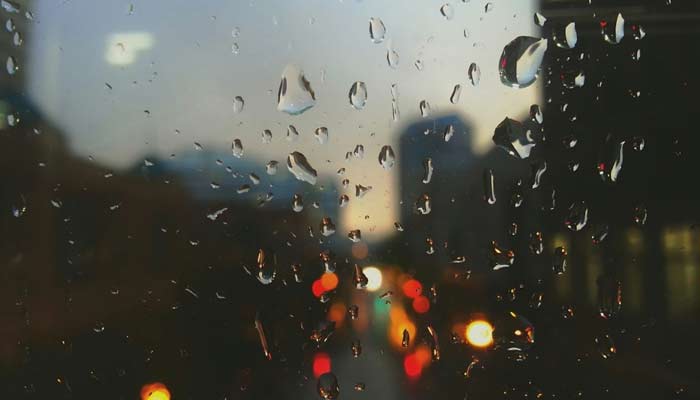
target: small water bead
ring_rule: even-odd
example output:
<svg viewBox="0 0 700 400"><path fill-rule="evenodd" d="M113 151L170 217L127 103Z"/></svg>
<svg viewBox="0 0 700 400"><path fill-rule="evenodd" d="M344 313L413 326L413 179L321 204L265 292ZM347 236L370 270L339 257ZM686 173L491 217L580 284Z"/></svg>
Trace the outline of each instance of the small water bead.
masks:
<svg viewBox="0 0 700 400"><path fill-rule="evenodd" d="M431 111L431 107L427 100L424 100L420 101L419 106L421 117L426 118L430 115Z"/></svg>
<svg viewBox="0 0 700 400"><path fill-rule="evenodd" d="M258 268L256 276L259 282L265 285L272 283L276 275L276 271L273 263L267 263L265 253L263 249L259 249L257 255L256 260L257 268Z"/></svg>
<svg viewBox="0 0 700 400"><path fill-rule="evenodd" d="M237 96L234 98L233 105L233 109L234 113L239 113L243 111L244 105L244 100L241 96Z"/></svg>
<svg viewBox="0 0 700 400"><path fill-rule="evenodd" d="M352 321L353 320L357 320L359 316L359 307L356 305L350 305L348 308L348 313Z"/></svg>
<svg viewBox="0 0 700 400"><path fill-rule="evenodd" d="M270 130L266 129L262 132L261 136L261 140L263 144L268 144L272 142L272 133Z"/></svg>
<svg viewBox="0 0 700 400"><path fill-rule="evenodd" d="M454 10L452 6L448 3L441 5L440 12L446 20L450 20L453 19L454 15Z"/></svg>
<svg viewBox="0 0 700 400"><path fill-rule="evenodd" d="M577 43L578 39L575 22L571 22L563 27L559 26L554 29L553 36L553 40L558 47L566 49L571 49L575 47Z"/></svg>
<svg viewBox="0 0 700 400"><path fill-rule="evenodd" d="M6 63L6 69L9 75L13 75L19 70L19 66L16 60L13 56L8 56Z"/></svg>
<svg viewBox="0 0 700 400"><path fill-rule="evenodd" d="M646 143L644 138L639 136L635 136L632 140L631 142L633 150L639 152L643 151Z"/></svg>
<svg viewBox="0 0 700 400"><path fill-rule="evenodd" d="M443 138L445 142L449 142L452 137L453 137L455 133L455 129L453 125L452 124L448 124L445 128L445 129L443 133Z"/></svg>
<svg viewBox="0 0 700 400"><path fill-rule="evenodd" d="M270 160L266 165L266 173L269 175L276 175L276 174L278 170L278 162L274 160Z"/></svg>
<svg viewBox="0 0 700 400"><path fill-rule="evenodd" d="M453 104L457 104L459 101L461 95L462 87L462 86L458 84L454 86L452 93L450 97L450 102Z"/></svg>
<svg viewBox="0 0 700 400"><path fill-rule="evenodd" d="M338 383L337 378L333 373L329 372L323 374L318 378L317 385L317 391L319 395L322 399L329 400L333 400L337 399L340 393L340 388Z"/></svg>
<svg viewBox="0 0 700 400"><path fill-rule="evenodd" d="M361 268L356 264L354 266L353 277L353 281L357 289L365 289L369 283L369 279Z"/></svg>
<svg viewBox="0 0 700 400"><path fill-rule="evenodd" d="M251 189L250 185L248 184L244 184L240 186L238 186L240 187L236 190L237 194L243 194L248 193Z"/></svg>
<svg viewBox="0 0 700 400"><path fill-rule="evenodd" d="M621 282L611 275L607 274L599 277L596 282L598 287L598 293L597 297L598 301L598 310L601 317L605 319L610 319L618 316L622 308L622 287Z"/></svg>
<svg viewBox="0 0 700 400"><path fill-rule="evenodd" d="M531 164L532 176L532 186L531 184L532 189L536 189L540 186L542 178L547 169L547 165L546 161L542 160L538 162Z"/></svg>
<svg viewBox="0 0 700 400"><path fill-rule="evenodd" d="M542 254L544 250L543 237L541 232L537 231L530 235L530 242L529 246L530 250L533 254L538 255Z"/></svg>
<svg viewBox="0 0 700 400"><path fill-rule="evenodd" d="M475 63L471 63L468 69L468 77L470 81L471 85L475 87L479 85L481 77L481 72L479 66Z"/></svg>
<svg viewBox="0 0 700 400"><path fill-rule="evenodd" d="M362 351L362 346L360 341L358 340L357 340L352 342L351 346L351 350L353 358L357 358L361 355Z"/></svg>
<svg viewBox="0 0 700 400"><path fill-rule="evenodd" d="M314 135L317 140L320 144L325 144L328 140L329 136L328 129L325 127L319 127L314 131Z"/></svg>
<svg viewBox="0 0 700 400"><path fill-rule="evenodd" d="M356 185L355 186L355 193L356 197L361 198L365 196L368 192L372 190L372 186L365 186L358 184Z"/></svg>
<svg viewBox="0 0 700 400"><path fill-rule="evenodd" d="M362 238L361 234L361 230L357 229L353 230L348 233L348 238L354 243L360 242Z"/></svg>
<svg viewBox="0 0 700 400"><path fill-rule="evenodd" d="M303 210L304 206L303 199L301 195L299 194L294 194L292 204L292 208L294 212L300 212Z"/></svg>
<svg viewBox="0 0 700 400"><path fill-rule="evenodd" d="M240 139L234 139L233 143L232 144L232 155L237 158L241 158L243 156L244 150L242 143Z"/></svg>
<svg viewBox="0 0 700 400"><path fill-rule="evenodd" d="M486 169L483 175L484 195L484 199L488 204L492 205L496 203L495 184L495 180L494 171L491 169Z"/></svg>
<svg viewBox="0 0 700 400"><path fill-rule="evenodd" d="M609 233L609 228L608 224L601 223L596 225L593 229L593 234L592 232L591 239L594 244L599 244L604 241L607 237Z"/></svg>
<svg viewBox="0 0 700 400"><path fill-rule="evenodd" d="M526 352L531 349L535 342L535 329L531 322L524 317L513 312L509 312L508 315L498 321L494 326L493 335L495 344L498 348L502 348L509 352L518 352L516 353Z"/></svg>
<svg viewBox="0 0 700 400"><path fill-rule="evenodd" d="M385 169L390 169L394 166L395 162L395 154L391 146L385 144L381 149L378 156L378 160L381 166Z"/></svg>
<svg viewBox="0 0 700 400"><path fill-rule="evenodd" d="M558 275L563 274L566 270L566 261L568 253L565 248L560 246L555 249L554 252L552 266L553 272Z"/></svg>
<svg viewBox="0 0 700 400"><path fill-rule="evenodd" d="M492 269L494 270L498 270L512 266L515 260L515 254L512 250L500 247L496 241L491 241L491 250L490 254Z"/></svg>
<svg viewBox="0 0 700 400"><path fill-rule="evenodd" d="M538 124L542 124L543 122L543 114L539 105L535 104L531 105L529 112L530 116L530 117L532 121L537 123Z"/></svg>
<svg viewBox="0 0 700 400"><path fill-rule="evenodd" d="M320 225L320 230L322 235L327 237L335 233L336 229L336 227L332 221L330 217L323 217L321 222Z"/></svg>
<svg viewBox="0 0 700 400"><path fill-rule="evenodd" d="M423 215L426 215L430 213L432 209L432 201L429 195L424 193L417 199L415 204L415 208L417 212Z"/></svg>
<svg viewBox="0 0 700 400"><path fill-rule="evenodd" d="M600 21L601 31L601 35L605 41L611 44L619 44L623 38L625 33L625 21L622 14L618 13L614 25L606 21Z"/></svg>
<svg viewBox="0 0 700 400"><path fill-rule="evenodd" d="M399 68L398 67L400 59L399 55L394 49L390 48L387 51L386 57L388 65L393 69Z"/></svg>
<svg viewBox="0 0 700 400"><path fill-rule="evenodd" d="M432 180L432 178L434 170L434 166L432 158L429 157L423 160L424 173L422 181L422 183L427 184Z"/></svg>
<svg viewBox="0 0 700 400"><path fill-rule="evenodd" d="M642 226L646 223L648 215L647 208L643 205L639 205L635 207L633 214L633 219L635 223L639 226Z"/></svg>
<svg viewBox="0 0 700 400"><path fill-rule="evenodd" d="M348 205L349 199L348 195L344 194L339 197L339 201L338 201L340 209Z"/></svg>
<svg viewBox="0 0 700 400"><path fill-rule="evenodd" d="M588 208L585 202L581 201L573 203L569 208L568 214L565 220L565 225L568 229L572 231L577 232L583 229L586 225L588 221Z"/></svg>
<svg viewBox="0 0 700 400"><path fill-rule="evenodd" d="M360 144L359 144L357 145L356 145L352 153L353 157L359 159L363 159L364 157L364 146Z"/></svg>
<svg viewBox="0 0 700 400"><path fill-rule="evenodd" d="M600 355L603 359L607 359L611 358L617 354L617 349L612 338L609 334L604 334L595 338L594 341Z"/></svg>
<svg viewBox="0 0 700 400"><path fill-rule="evenodd" d="M410 335L408 330L406 329L404 329L402 333L402 347L404 348L408 348L410 343Z"/></svg>

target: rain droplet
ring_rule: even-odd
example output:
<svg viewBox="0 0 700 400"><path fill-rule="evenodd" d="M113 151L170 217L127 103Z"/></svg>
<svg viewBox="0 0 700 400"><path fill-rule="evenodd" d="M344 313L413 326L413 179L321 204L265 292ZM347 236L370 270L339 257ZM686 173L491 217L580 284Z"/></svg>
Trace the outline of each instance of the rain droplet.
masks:
<svg viewBox="0 0 700 400"><path fill-rule="evenodd" d="M454 86L452 93L450 97L450 102L453 104L457 104L459 101L462 89L461 85L458 84Z"/></svg>
<svg viewBox="0 0 700 400"><path fill-rule="evenodd" d="M425 185L426 184L430 183L434 171L434 167L432 158L429 157L423 160L424 173L422 181Z"/></svg>
<svg viewBox="0 0 700 400"><path fill-rule="evenodd" d="M419 71L421 71L423 68L423 64L422 60L419 59L414 62L414 64L415 68Z"/></svg>
<svg viewBox="0 0 700 400"><path fill-rule="evenodd" d="M533 137L531 130L527 130L523 124L515 120L506 117L494 130L493 141L496 145L503 149L512 156L522 159L528 158L536 143Z"/></svg>
<svg viewBox="0 0 700 400"><path fill-rule="evenodd" d="M610 143L606 143L607 148L612 149L607 151L608 156L600 162L597 167L598 173L602 180L612 183L616 183L623 166L624 156L624 149L625 141L622 141L610 147Z"/></svg>
<svg viewBox="0 0 700 400"><path fill-rule="evenodd" d="M292 204L292 208L294 212L300 212L302 211L304 207L303 200L302 196L299 194L294 194Z"/></svg>
<svg viewBox="0 0 700 400"><path fill-rule="evenodd" d="M491 205L496 204L495 186L495 182L494 171L491 169L486 169L483 176L484 192L484 198L487 203Z"/></svg>
<svg viewBox="0 0 700 400"><path fill-rule="evenodd" d="M5 26L7 31L10 32L14 32L15 30L15 24L13 19L11 18L9 18L6 22Z"/></svg>
<svg viewBox="0 0 700 400"><path fill-rule="evenodd" d="M322 235L327 237L335 233L336 229L336 228L330 217L323 217L320 226L320 230Z"/></svg>
<svg viewBox="0 0 700 400"><path fill-rule="evenodd" d="M329 400L333 400L337 399L340 393L340 388L336 377L333 373L329 372L321 375L318 379L317 385L317 389L318 393L322 399Z"/></svg>
<svg viewBox="0 0 700 400"><path fill-rule="evenodd" d="M311 108L315 105L315 94L310 83L305 77L303 70L299 67L293 64L288 64L283 71L278 93L278 99L277 110L292 115L297 115L302 113Z"/></svg>
<svg viewBox="0 0 700 400"><path fill-rule="evenodd" d="M609 334L603 334L594 340L600 356L604 359L612 358L617 352L616 347L612 338Z"/></svg>
<svg viewBox="0 0 700 400"><path fill-rule="evenodd" d="M606 224L599 224L593 228L593 232L591 236L591 237L593 244L599 244L607 238L609 231L609 226Z"/></svg>
<svg viewBox="0 0 700 400"><path fill-rule="evenodd" d="M395 155L392 147L388 145L384 145L381 149L379 153L378 160L381 166L385 169L390 169L394 166L395 162Z"/></svg>
<svg viewBox="0 0 700 400"><path fill-rule="evenodd" d="M620 313L622 306L622 287L620 281L609 275L602 275L597 279L598 291L598 307L600 316L605 319L610 319L615 317Z"/></svg>
<svg viewBox="0 0 700 400"><path fill-rule="evenodd" d="M545 24L547 20L547 18L543 15L540 13L538 12L534 14L534 20L535 24L541 27L543 27Z"/></svg>
<svg viewBox="0 0 700 400"><path fill-rule="evenodd" d="M379 18L372 17L369 21L369 31L370 37L373 43L381 43L384 39L386 35L386 28L382 20Z"/></svg>
<svg viewBox="0 0 700 400"><path fill-rule="evenodd" d="M586 225L588 221L588 208L585 202L581 201L573 203L569 208L569 211L565 221L565 224L568 229L575 232L582 230Z"/></svg>
<svg viewBox="0 0 700 400"><path fill-rule="evenodd" d="M263 249L259 249L257 255L256 262L258 269L256 277L261 284L268 285L274 281L276 275L276 271L273 264L268 264L266 261L266 257L265 253Z"/></svg>
<svg viewBox="0 0 700 400"><path fill-rule="evenodd" d="M352 242L356 243L360 241L361 241L361 231L358 229L354 230L353 230L348 233L348 237Z"/></svg>
<svg viewBox="0 0 700 400"><path fill-rule="evenodd" d="M399 59L399 55L394 49L390 48L387 50L387 54L386 56L388 65L393 69L395 69L398 67L400 58Z"/></svg>
<svg viewBox="0 0 700 400"><path fill-rule="evenodd" d="M399 232L403 232L404 230L403 225L399 222L394 222L394 225L395 229Z"/></svg>
<svg viewBox="0 0 700 400"><path fill-rule="evenodd" d="M372 188L372 186L365 186L361 185L357 184L359 185L355 185L355 193L356 197L361 198L367 194Z"/></svg>
<svg viewBox="0 0 700 400"><path fill-rule="evenodd" d="M287 159L287 166L289 171L294 175L297 180L303 181L313 185L316 183L317 177L317 171L313 169L304 155L297 151L290 153Z"/></svg>
<svg viewBox="0 0 700 400"><path fill-rule="evenodd" d="M260 183L260 179L256 174L251 172L249 175L249 178L254 185L258 185Z"/></svg>
<svg viewBox="0 0 700 400"><path fill-rule="evenodd" d="M643 205L639 205L635 207L633 217L634 222L638 225L641 226L645 225L646 221L647 221L648 213L646 207Z"/></svg>
<svg viewBox="0 0 700 400"><path fill-rule="evenodd" d="M299 137L299 134L297 130L293 125L289 125L287 129L287 133L286 137L287 141L292 142L296 141Z"/></svg>
<svg viewBox="0 0 700 400"><path fill-rule="evenodd" d="M429 116L431 111L431 109L430 105L427 100L422 100L419 105L421 117L425 118Z"/></svg>
<svg viewBox="0 0 700 400"><path fill-rule="evenodd" d="M272 360L272 355L270 351L265 333L264 328L261 321L259 313L257 313L254 324L260 341L263 352L267 360Z"/></svg>
<svg viewBox="0 0 700 400"><path fill-rule="evenodd" d="M639 40L643 39L646 35L645 31L641 25L632 25L631 28L633 36L635 40Z"/></svg>
<svg viewBox="0 0 700 400"><path fill-rule="evenodd" d="M358 159L363 159L364 157L364 146L360 144L356 145L352 153L353 157L357 158Z"/></svg>
<svg viewBox="0 0 700 400"><path fill-rule="evenodd" d="M535 339L534 327L531 322L522 316L510 311L507 316L495 323L493 333L494 341L497 347L503 348L509 352L515 352L520 353L528 351L534 345Z"/></svg>
<svg viewBox="0 0 700 400"><path fill-rule="evenodd" d="M532 189L536 189L540 186L542 177L544 173L547 169L547 165L546 161L542 160L542 161L535 163L531 164L532 176L533 176L532 181L532 186L531 184Z"/></svg>
<svg viewBox="0 0 700 400"><path fill-rule="evenodd" d="M542 233L538 231L533 233L530 236L530 242L529 247L530 249L533 254L538 255L542 254L543 250L544 250Z"/></svg>
<svg viewBox="0 0 700 400"><path fill-rule="evenodd" d="M532 121L537 123L538 124L542 124L543 122L543 114L540 107L536 104L532 104L534 105L531 105L529 113L530 113L530 117Z"/></svg>
<svg viewBox="0 0 700 400"><path fill-rule="evenodd" d="M490 2L487 2L484 7L485 13L487 13L491 12L494 8L494 4Z"/></svg>
<svg viewBox="0 0 700 400"><path fill-rule="evenodd" d="M445 142L449 142L450 140L453 136L455 132L454 126L452 124L448 124L445 128L444 132L443 133L443 138Z"/></svg>
<svg viewBox="0 0 700 400"><path fill-rule="evenodd" d="M645 146L645 140L642 136L637 136L632 139L632 147L634 151L640 152L644 150Z"/></svg>
<svg viewBox="0 0 700 400"><path fill-rule="evenodd" d="M570 22L572 23L567 24L563 29L559 27L554 32L553 39L556 45L561 48L570 49L574 48L576 45L578 40L575 22Z"/></svg>
<svg viewBox="0 0 700 400"><path fill-rule="evenodd" d="M11 209L12 215L16 218L18 218L22 216L26 213L27 209L26 200L24 196L25 195L19 194L12 205Z"/></svg>
<svg viewBox="0 0 700 400"><path fill-rule="evenodd" d="M566 261L568 253L565 248L560 246L555 249L554 251L552 268L554 273L558 275L563 274L566 270Z"/></svg>
<svg viewBox="0 0 700 400"><path fill-rule="evenodd" d="M613 26L606 21L601 21L601 33L605 41L611 44L618 44L624 38L625 21L622 14L618 13L614 26Z"/></svg>
<svg viewBox="0 0 700 400"><path fill-rule="evenodd" d="M237 190L237 193L240 194L248 193L249 192L251 188L250 185L246 184L242 184Z"/></svg>
<svg viewBox="0 0 700 400"><path fill-rule="evenodd" d="M441 354L439 342L437 333L435 329L429 324L426 329L427 329L429 335L431 351L432 359L433 361L437 361L441 359Z"/></svg>
<svg viewBox="0 0 700 400"><path fill-rule="evenodd" d="M481 72L479 66L475 63L471 63L468 69L468 77L471 83L475 87L479 85L481 77Z"/></svg>
<svg viewBox="0 0 700 400"><path fill-rule="evenodd" d="M362 346L360 341L358 340L352 342L351 347L353 358L357 358L361 355L362 351Z"/></svg>
<svg viewBox="0 0 700 400"><path fill-rule="evenodd" d="M6 12L11 13L19 13L20 11L20 5L17 3L13 1L7 0L1 0L0 5Z"/></svg>
<svg viewBox="0 0 700 400"><path fill-rule="evenodd" d="M351 319L352 320L357 320L359 315L359 308L358 306L353 304L348 307L348 312Z"/></svg>
<svg viewBox="0 0 700 400"><path fill-rule="evenodd" d="M12 56L8 56L6 63L6 66L8 74L13 75L19 70L19 66L17 63L16 59Z"/></svg>
<svg viewBox="0 0 700 400"><path fill-rule="evenodd" d="M440 11L441 13L445 19L450 20L454 17L454 10L452 6L448 3L445 4L440 7Z"/></svg>
<svg viewBox="0 0 700 400"><path fill-rule="evenodd" d="M16 47L20 47L23 43L23 39L22 35L18 32L15 32L13 36L13 45Z"/></svg>
<svg viewBox="0 0 700 400"><path fill-rule="evenodd" d="M417 200L415 204L415 209L416 207L417 212L423 215L426 215L430 213L432 209L432 202L431 198L428 194L424 193Z"/></svg>
<svg viewBox="0 0 700 400"><path fill-rule="evenodd" d="M404 329L402 335L402 347L407 348L409 347L410 341L410 335L408 330L406 329Z"/></svg>
<svg viewBox="0 0 700 400"><path fill-rule="evenodd" d="M360 110L364 108L367 100L367 91L365 83L360 81L355 81L352 85L348 94L350 103L355 109Z"/></svg>
<svg viewBox="0 0 700 400"><path fill-rule="evenodd" d="M369 281L368 277L364 274L363 270L356 264L354 266L353 278L353 282L354 282L357 289L362 289L366 288L369 282Z"/></svg>
<svg viewBox="0 0 700 400"><path fill-rule="evenodd" d="M348 195L344 194L339 197L339 207L341 208L345 207L348 203L349 202L349 198Z"/></svg>
<svg viewBox="0 0 700 400"><path fill-rule="evenodd" d="M242 143L240 139L234 139L233 143L232 144L232 152L233 156L237 158L241 158L243 156L244 150Z"/></svg>
<svg viewBox="0 0 700 400"><path fill-rule="evenodd" d="M491 241L491 261L493 270L498 270L512 266L515 260L515 255L512 250L500 247L496 241Z"/></svg>
<svg viewBox="0 0 700 400"><path fill-rule="evenodd" d="M327 141L329 136L327 127L318 127L314 132L315 137L318 141L321 144L325 144Z"/></svg>
<svg viewBox="0 0 700 400"><path fill-rule="evenodd" d="M359 391L364 391L366 387L365 383L359 382L354 385L354 390Z"/></svg>
<svg viewBox="0 0 700 400"><path fill-rule="evenodd" d="M233 109L234 113L239 113L243 111L244 105L244 101L242 97L240 96L236 96L233 101Z"/></svg>
<svg viewBox="0 0 700 400"><path fill-rule="evenodd" d="M516 88L524 88L530 86L537 78L541 64L548 46L548 39L538 39L533 37L523 36L519 36L504 47L499 63L499 72L501 81L504 85Z"/></svg>

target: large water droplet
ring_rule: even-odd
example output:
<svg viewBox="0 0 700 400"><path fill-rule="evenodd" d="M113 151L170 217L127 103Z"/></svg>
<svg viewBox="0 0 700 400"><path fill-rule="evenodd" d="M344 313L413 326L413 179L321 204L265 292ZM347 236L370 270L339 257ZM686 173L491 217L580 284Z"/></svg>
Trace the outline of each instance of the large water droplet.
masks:
<svg viewBox="0 0 700 400"><path fill-rule="evenodd" d="M471 63L468 69L468 77L470 81L470 83L474 86L478 86L480 82L481 76L481 72L479 66L475 63Z"/></svg>
<svg viewBox="0 0 700 400"><path fill-rule="evenodd" d="M622 14L618 13L614 24L609 23L606 21L601 21L601 33L605 41L611 44L618 44L623 39L625 31L625 21Z"/></svg>
<svg viewBox="0 0 700 400"><path fill-rule="evenodd" d="M348 203L349 202L349 198L348 195L344 194L339 197L339 207L341 208L345 207Z"/></svg>
<svg viewBox="0 0 700 400"><path fill-rule="evenodd" d="M518 158L523 159L528 158L532 150L536 144L531 130L527 130L524 125L517 121L506 117L494 130L493 141L496 145L503 149L511 155Z"/></svg>
<svg viewBox="0 0 700 400"><path fill-rule="evenodd" d="M586 225L588 221L588 208L585 202L581 201L572 204L569 208L568 214L565 221L565 224L569 230L576 232L582 230Z"/></svg>
<svg viewBox="0 0 700 400"><path fill-rule="evenodd" d="M552 265L553 272L558 275L563 274L566 270L566 266L567 262L566 261L568 253L565 248L560 246L555 249L554 251Z"/></svg>
<svg viewBox="0 0 700 400"><path fill-rule="evenodd" d="M327 141L329 136L327 127L319 127L314 131L314 135L317 140L320 144L325 144Z"/></svg>
<svg viewBox="0 0 700 400"><path fill-rule="evenodd" d="M533 37L523 36L519 36L504 47L499 63L499 72L501 81L504 85L517 88L522 88L530 86L537 78L541 64L548 46L548 39L538 39Z"/></svg>
<svg viewBox="0 0 700 400"><path fill-rule="evenodd" d="M239 113L243 111L244 105L244 101L242 97L240 96L236 96L233 101L233 109L234 113Z"/></svg>
<svg viewBox="0 0 700 400"><path fill-rule="evenodd" d="M278 99L277 110L292 115L300 114L309 109L315 105L315 94L310 83L305 77L303 70L299 67L293 64L288 64L283 71L278 93Z"/></svg>
<svg viewBox="0 0 700 400"><path fill-rule="evenodd" d="M244 150L242 143L240 139L234 139L233 143L232 144L232 155L237 158L241 158L243 156Z"/></svg>
<svg viewBox="0 0 700 400"><path fill-rule="evenodd" d="M609 319L615 317L620 313L622 306L622 289L621 282L610 275L602 275L597 279L598 291L598 304L599 314L602 318Z"/></svg>
<svg viewBox="0 0 700 400"><path fill-rule="evenodd" d="M336 377L333 373L329 372L321 375L318 379L317 385L317 389L318 393L322 399L329 400L333 400L337 399L340 393L340 388Z"/></svg>
<svg viewBox="0 0 700 400"><path fill-rule="evenodd" d="M491 205L496 204L495 184L495 180L494 171L491 169L486 169L483 174L484 194L484 198L487 203Z"/></svg>
<svg viewBox="0 0 700 400"><path fill-rule="evenodd" d="M458 84L454 86L452 93L450 97L450 102L453 104L457 104L459 101L461 95L462 87L462 86Z"/></svg>
<svg viewBox="0 0 700 400"><path fill-rule="evenodd" d="M600 355L603 359L611 358L616 355L617 351L616 347L612 338L609 334L604 334L595 338L594 342L595 342L597 348Z"/></svg>
<svg viewBox="0 0 700 400"><path fill-rule="evenodd" d="M434 167L432 158L429 157L423 160L424 173L422 181L425 185L426 184L430 183L434 171Z"/></svg>
<svg viewBox="0 0 700 400"><path fill-rule="evenodd" d="M374 17L369 19L369 32L372 42L377 43L381 43L384 39L386 35L386 28L382 20Z"/></svg>
<svg viewBox="0 0 700 400"><path fill-rule="evenodd" d="M295 177L296 179L315 185L317 178L317 172L310 164L304 155L297 151L290 153L287 159L287 165L288 169Z"/></svg>
<svg viewBox="0 0 700 400"><path fill-rule="evenodd" d="M576 28L575 22L572 22L563 27L558 27L554 30L553 35L553 39L556 45L561 48L570 49L574 48L576 46L578 38Z"/></svg>
<svg viewBox="0 0 700 400"><path fill-rule="evenodd" d="M429 102L425 100L421 100L419 105L421 117L425 118L429 116L431 112L431 108Z"/></svg>
<svg viewBox="0 0 700 400"><path fill-rule="evenodd" d="M19 70L19 66L17 63L16 59L12 56L8 56L6 63L6 67L8 74L13 75Z"/></svg>
<svg viewBox="0 0 700 400"><path fill-rule="evenodd" d="M352 85L348 94L350 103L355 109L360 110L364 108L367 101L367 91L365 83L360 81L355 81Z"/></svg>
<svg viewBox="0 0 700 400"><path fill-rule="evenodd" d="M491 262L493 270L498 270L512 266L515 260L515 254L512 250L500 247L496 241L491 241Z"/></svg>
<svg viewBox="0 0 700 400"><path fill-rule="evenodd" d="M394 166L395 162L395 155L392 147L388 145L384 145L381 149L379 153L378 160L381 166L385 169L390 169Z"/></svg>
<svg viewBox="0 0 700 400"><path fill-rule="evenodd" d="M498 348L502 348L510 352L522 353L527 351L534 345L535 339L534 326L524 317L513 312L509 312L507 316L501 319L494 324L493 336L495 344Z"/></svg>

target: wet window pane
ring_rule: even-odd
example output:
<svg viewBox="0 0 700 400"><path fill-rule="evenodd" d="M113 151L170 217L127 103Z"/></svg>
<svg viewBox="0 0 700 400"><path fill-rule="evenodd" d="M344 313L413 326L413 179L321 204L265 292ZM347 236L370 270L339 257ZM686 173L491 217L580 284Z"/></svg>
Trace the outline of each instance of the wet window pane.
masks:
<svg viewBox="0 0 700 400"><path fill-rule="evenodd" d="M168 1L1 0L3 71L0 75L0 127L1 175L0 397L10 399L425 399L541 399L700 398L696 337L700 322L700 250L695 125L700 5L690 1L650 0L465 0Z"/></svg>

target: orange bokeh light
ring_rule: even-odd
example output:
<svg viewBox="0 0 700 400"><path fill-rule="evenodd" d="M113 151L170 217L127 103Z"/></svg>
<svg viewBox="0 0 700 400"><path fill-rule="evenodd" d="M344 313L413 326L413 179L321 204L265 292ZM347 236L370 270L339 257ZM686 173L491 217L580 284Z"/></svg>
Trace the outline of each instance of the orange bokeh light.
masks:
<svg viewBox="0 0 700 400"><path fill-rule="evenodd" d="M418 280L410 279L404 282L402 286L402 290L405 296L413 299L422 294L422 284Z"/></svg>
<svg viewBox="0 0 700 400"><path fill-rule="evenodd" d="M343 323L345 319L347 312L345 305L342 303L335 303L331 305L328 311L328 315L327 319L336 323L336 328L339 328Z"/></svg>
<svg viewBox="0 0 700 400"><path fill-rule="evenodd" d="M477 347L487 347L493 344L493 326L488 321L482 320L474 320L467 325L465 332L466 339L470 345Z"/></svg>
<svg viewBox="0 0 700 400"><path fill-rule="evenodd" d="M339 281L337 276L336 274L331 272L327 272L322 275L321 280L321 284L324 291L329 291L334 290L337 286Z"/></svg>
<svg viewBox="0 0 700 400"><path fill-rule="evenodd" d="M414 310L418 313L422 314L427 312L430 308L430 303L427 297L421 295L414 298L412 305Z"/></svg>
<svg viewBox="0 0 700 400"><path fill-rule="evenodd" d="M331 361L330 357L327 353L322 352L314 354L313 365L312 365L314 376L317 378L321 376L322 374L327 373L331 371Z"/></svg>
<svg viewBox="0 0 700 400"><path fill-rule="evenodd" d="M153 382L155 383L150 383L143 386L140 393L142 400L170 400L171 396L170 392L165 385L159 382Z"/></svg>

